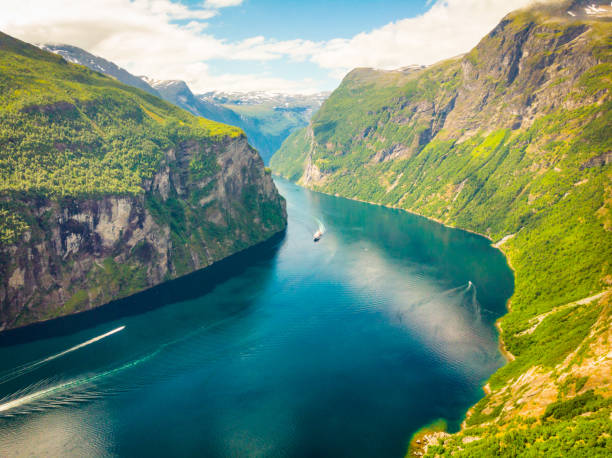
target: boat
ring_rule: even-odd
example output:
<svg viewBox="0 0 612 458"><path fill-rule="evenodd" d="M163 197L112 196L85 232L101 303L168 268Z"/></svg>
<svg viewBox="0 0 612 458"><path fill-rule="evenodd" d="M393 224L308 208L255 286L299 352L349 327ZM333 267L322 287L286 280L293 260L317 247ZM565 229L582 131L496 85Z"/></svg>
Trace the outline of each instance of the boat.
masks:
<svg viewBox="0 0 612 458"><path fill-rule="evenodd" d="M313 240L314 242L318 242L323 234L324 233L320 230L318 230L313 236Z"/></svg>

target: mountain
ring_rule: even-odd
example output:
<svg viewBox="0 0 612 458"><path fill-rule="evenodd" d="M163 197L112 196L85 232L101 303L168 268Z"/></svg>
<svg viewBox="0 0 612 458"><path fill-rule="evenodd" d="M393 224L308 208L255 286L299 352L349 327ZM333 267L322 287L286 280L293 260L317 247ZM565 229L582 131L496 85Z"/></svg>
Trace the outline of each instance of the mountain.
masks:
<svg viewBox="0 0 612 458"><path fill-rule="evenodd" d="M272 155L277 150L288 135L298 128L307 125L310 118L328 94L302 95L268 94L259 92L243 93L210 92L196 96L183 80L157 80L144 76L135 76L111 62L77 47L63 44L39 44L40 48L60 55L70 62L88 67L92 70L108 75L126 84L139 88L170 102L198 116L238 127L245 131L250 142L259 152L266 164Z"/></svg>
<svg viewBox="0 0 612 458"><path fill-rule="evenodd" d="M324 92L310 95L273 94L261 92L233 93L222 92L210 92L197 96L201 100L216 104L232 111L240 116L241 121L239 125L246 131L249 138L259 151L266 164L274 152L278 150L284 140L296 129L306 126L312 116L320 107L329 94Z"/></svg>
<svg viewBox="0 0 612 458"><path fill-rule="evenodd" d="M274 171L308 187L327 193L408 210L489 237L505 253L515 272L515 290L499 328L508 363L492 376L486 386L486 396L468 412L462 430L456 434L425 434L412 453L447 456L604 456L611 450L610 427L612 380L612 320L612 8L609 3L569 1L541 5L509 14L469 53L428 67L386 71L363 68L352 70L313 117L308 127L293 133L270 161Z"/></svg>
<svg viewBox="0 0 612 458"><path fill-rule="evenodd" d="M159 81L146 77L141 77L141 79L155 89L162 98L186 110L195 115L243 128L240 116L220 105L203 100L195 96L184 81L178 80L163 80Z"/></svg>
<svg viewBox="0 0 612 458"><path fill-rule="evenodd" d="M287 129L291 130L303 126L306 122L299 124L291 123L288 127L282 116L266 119L266 115L274 109L267 106L257 106L252 113L232 109L231 105L226 106L209 97L194 95L186 83L180 80L154 80L146 77L142 77L144 81L154 87L164 99L196 115L239 127L245 131L250 142L259 152L266 164L271 154L275 151L290 132L284 133ZM263 123L260 119L264 119Z"/></svg>
<svg viewBox="0 0 612 458"><path fill-rule="evenodd" d="M249 146L242 130L195 116L155 96L0 33L0 295L0 330L6 329L89 309L194 271L262 241L283 230L286 224L285 205L256 151Z"/></svg>
<svg viewBox="0 0 612 458"><path fill-rule="evenodd" d="M307 125L314 112L321 106L328 93L321 93L310 95L271 94L262 92L233 93L217 91L194 95L186 83L179 80L155 80L145 77L141 78L158 92L162 98L197 115L239 127L245 131L250 142L259 152L266 164L274 152L278 150L284 140L296 129Z"/></svg>
<svg viewBox="0 0 612 458"><path fill-rule="evenodd" d="M201 101L195 97L185 82L178 80L156 80L144 76L140 77L133 75L115 64L101 57L92 54L78 47L64 44L38 44L41 49L60 55L69 62L82 65L94 71L110 76L123 83L143 90L161 98L182 108L197 116L240 127L241 120L239 116L217 104Z"/></svg>
<svg viewBox="0 0 612 458"><path fill-rule="evenodd" d="M330 93L323 92L306 95L300 94L294 94L272 93L259 91L247 92L236 92L214 91L198 95L199 98L223 105L239 106L244 105L268 105L274 107L291 109L294 108L298 111L309 111L310 116L315 113L321 106L325 100L329 97Z"/></svg>
<svg viewBox="0 0 612 458"><path fill-rule="evenodd" d="M125 84L133 86L143 90L153 95L160 96L160 94L148 84L140 78L129 73L112 62L92 54L78 47L62 44L38 44L41 49L60 55L69 62L85 66L95 71L108 75Z"/></svg>

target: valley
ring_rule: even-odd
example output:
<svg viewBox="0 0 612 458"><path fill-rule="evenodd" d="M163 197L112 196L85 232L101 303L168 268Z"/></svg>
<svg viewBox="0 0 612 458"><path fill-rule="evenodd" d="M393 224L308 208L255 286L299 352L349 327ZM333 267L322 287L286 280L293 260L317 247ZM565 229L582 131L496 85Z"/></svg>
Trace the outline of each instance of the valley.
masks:
<svg viewBox="0 0 612 458"><path fill-rule="evenodd" d="M78 455L193 454L205 447L209 456L264 454L302 456L322 454L361 456L402 456L411 433L437 417L446 417L450 427L457 430L466 409L480 397L482 381L505 362L497 349L497 335L492 323L505 312L505 302L513 290L513 276L501 253L480 236L450 228L407 213L308 191L284 180L274 180L287 203L288 223L286 234L231 257L208 268L86 313L0 334L0 455L21 453L62 455L68 448ZM317 244L311 240L320 220L326 232Z"/></svg>
<svg viewBox="0 0 612 458"><path fill-rule="evenodd" d="M605 1L561 0L390 1L380 8L364 0L298 4L238 0L201 2L105 0L87 6L55 0L32 8L6 4L0 22L0 456L260 456L603 457L612 455L612 8Z"/></svg>
<svg viewBox="0 0 612 458"><path fill-rule="evenodd" d="M501 453L521 453L552 433L561 441L575 429L593 429L592 440L603 444L610 410L610 307L612 279L611 172L605 159L612 145L609 133L612 120L610 89L612 28L605 16L586 15L579 19L566 13L577 6L566 1L559 6L542 6L510 14L468 54L421 69L410 68L396 71L353 69L314 117L309 126L291 135L271 160L272 170L309 188L331 194L407 210L451 226L471 230L489 237L506 255L516 274L516 289L508 305L509 311L499 322L504 346L513 359L490 378L486 396L469 411L461 434L434 441L429 453L458 456L489 456ZM595 396L598 403L591 418L569 415L553 425L542 419L555 404L571 403L574 396ZM544 441L543 447L562 447L559 442Z"/></svg>
<svg viewBox="0 0 612 458"><path fill-rule="evenodd" d="M70 62L88 67L92 70L108 75L123 83L136 87L159 97L197 116L241 128L246 134L250 144L257 150L267 166L271 156L278 150L282 143L294 130L307 125L310 118L329 94L325 92L308 95L297 95L262 93L228 93L211 91L201 94L194 94L185 81L179 80L158 80L145 76L135 76L111 62L77 47L63 44L39 44L40 48L60 55Z"/></svg>

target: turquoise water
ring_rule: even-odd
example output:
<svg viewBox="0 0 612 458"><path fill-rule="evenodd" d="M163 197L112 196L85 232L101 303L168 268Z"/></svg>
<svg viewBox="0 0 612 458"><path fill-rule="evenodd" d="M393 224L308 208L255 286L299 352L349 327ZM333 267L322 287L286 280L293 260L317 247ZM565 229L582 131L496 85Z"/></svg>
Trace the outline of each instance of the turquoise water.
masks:
<svg viewBox="0 0 612 458"><path fill-rule="evenodd" d="M502 255L481 237L440 225L407 213L311 192L279 179L276 184L287 200L289 223L286 234L206 270L83 315L0 335L0 456L46 455L59 456L403 456L412 431L441 416L457 429L467 408L481 397L483 381L503 363L493 323L502 314L513 287L513 277ZM320 226L326 230L320 242L313 244L312 235Z"/></svg>

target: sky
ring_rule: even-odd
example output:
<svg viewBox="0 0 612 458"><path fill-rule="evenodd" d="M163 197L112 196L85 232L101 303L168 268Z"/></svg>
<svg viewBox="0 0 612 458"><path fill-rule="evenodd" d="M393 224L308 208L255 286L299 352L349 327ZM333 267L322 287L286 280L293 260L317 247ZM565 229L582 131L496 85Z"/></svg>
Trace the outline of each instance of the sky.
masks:
<svg viewBox="0 0 612 458"><path fill-rule="evenodd" d="M196 94L211 91L258 91L305 94L334 89L351 68L362 67L393 69L415 64L426 65L467 52L509 12L528 5L532 0L133 0L0 0L0 31L31 43L60 43L74 45L112 61L134 74L160 79L180 79L186 81Z"/></svg>

